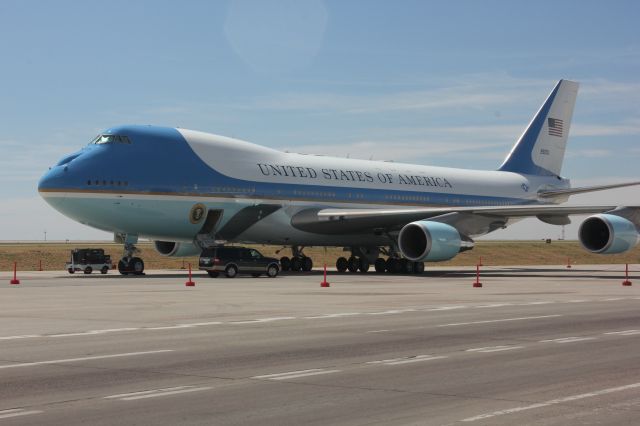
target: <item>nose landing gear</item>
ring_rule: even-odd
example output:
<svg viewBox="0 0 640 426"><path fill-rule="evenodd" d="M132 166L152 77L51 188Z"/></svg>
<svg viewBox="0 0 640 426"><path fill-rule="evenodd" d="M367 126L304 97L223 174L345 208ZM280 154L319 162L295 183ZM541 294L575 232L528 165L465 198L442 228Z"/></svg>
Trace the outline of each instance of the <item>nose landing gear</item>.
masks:
<svg viewBox="0 0 640 426"><path fill-rule="evenodd" d="M128 235L124 236L116 236L116 242L119 240L124 243L124 251L123 256L118 263L118 271L123 275L144 275L144 267L145 269L144 261L139 257L133 256L140 251L134 246L137 241L137 236L132 236Z"/></svg>

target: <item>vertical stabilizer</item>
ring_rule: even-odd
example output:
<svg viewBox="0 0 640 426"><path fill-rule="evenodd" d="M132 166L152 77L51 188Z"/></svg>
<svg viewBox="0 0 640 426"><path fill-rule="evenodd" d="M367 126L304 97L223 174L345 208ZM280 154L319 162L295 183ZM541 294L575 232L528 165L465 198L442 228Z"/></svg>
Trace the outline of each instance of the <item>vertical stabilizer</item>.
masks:
<svg viewBox="0 0 640 426"><path fill-rule="evenodd" d="M566 80L560 80L555 87L508 155L499 170L524 174L548 176L560 176L564 155L579 84L575 82Z"/></svg>

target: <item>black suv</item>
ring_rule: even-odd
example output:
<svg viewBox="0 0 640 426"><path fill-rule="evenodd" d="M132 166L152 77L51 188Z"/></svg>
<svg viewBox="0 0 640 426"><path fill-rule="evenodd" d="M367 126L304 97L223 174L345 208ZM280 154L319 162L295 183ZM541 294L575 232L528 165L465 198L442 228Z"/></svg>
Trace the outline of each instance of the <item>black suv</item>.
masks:
<svg viewBox="0 0 640 426"><path fill-rule="evenodd" d="M228 278L233 278L240 273L249 273L255 277L257 277L264 273L271 278L276 277L280 269L279 264L277 259L264 256L256 250L242 247L217 247L209 249L204 249L201 254L199 260L199 269L207 271L210 277L216 278L223 271Z"/></svg>

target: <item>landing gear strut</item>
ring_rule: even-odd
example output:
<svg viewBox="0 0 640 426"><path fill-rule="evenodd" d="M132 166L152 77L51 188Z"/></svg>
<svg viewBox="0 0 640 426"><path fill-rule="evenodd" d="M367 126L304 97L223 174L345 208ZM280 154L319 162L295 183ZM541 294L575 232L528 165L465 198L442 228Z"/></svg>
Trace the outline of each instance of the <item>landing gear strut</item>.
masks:
<svg viewBox="0 0 640 426"><path fill-rule="evenodd" d="M123 275L144 275L144 263L142 259L133 255L140 251L135 247L134 242L129 242L125 240L123 256L118 263L118 271Z"/></svg>

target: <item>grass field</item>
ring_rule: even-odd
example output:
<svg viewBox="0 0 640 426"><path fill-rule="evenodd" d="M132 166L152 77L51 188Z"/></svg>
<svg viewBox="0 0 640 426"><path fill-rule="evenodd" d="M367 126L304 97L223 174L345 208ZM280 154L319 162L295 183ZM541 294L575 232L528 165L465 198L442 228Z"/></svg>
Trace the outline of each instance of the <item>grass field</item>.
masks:
<svg viewBox="0 0 640 426"><path fill-rule="evenodd" d="M462 253L452 260L436 264L440 266L473 266L482 256L482 263L487 266L498 265L551 265L566 264L568 258L574 264L611 264L640 263L640 246L625 254L604 256L591 254L583 250L577 241L557 241L547 244L543 241L479 241L473 250ZM64 264L68 259L71 248L103 248L116 261L122 256L122 246L112 243L95 243L71 242L69 243L0 243L0 270L12 270L14 260L20 270L38 270L41 262L43 270L64 270ZM197 257L183 258L169 258L159 255L153 248L151 243L142 243L138 245L140 252L139 256L144 260L146 269L178 269L187 264L197 265ZM340 256L347 257L348 253L336 248L309 247L304 253L312 258L317 267L325 262L330 266L335 265L335 260ZM284 255L290 256L290 250L284 249L280 254L275 253L281 246L254 246L265 255L279 258Z"/></svg>

